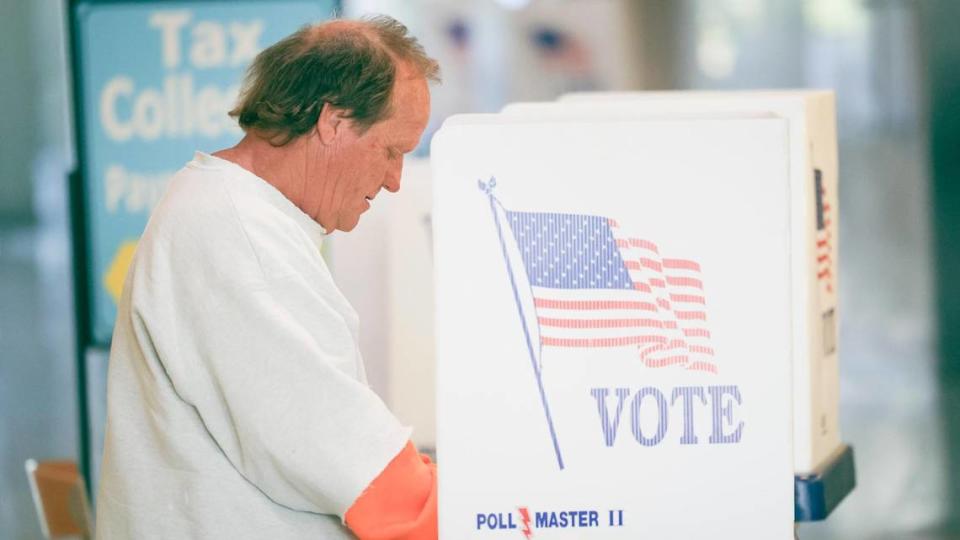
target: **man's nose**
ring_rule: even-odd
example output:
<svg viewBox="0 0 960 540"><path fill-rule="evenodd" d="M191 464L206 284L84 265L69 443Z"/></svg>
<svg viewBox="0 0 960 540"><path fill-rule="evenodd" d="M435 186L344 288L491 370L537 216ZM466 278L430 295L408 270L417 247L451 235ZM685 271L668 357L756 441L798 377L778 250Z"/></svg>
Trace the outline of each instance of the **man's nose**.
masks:
<svg viewBox="0 0 960 540"><path fill-rule="evenodd" d="M400 188L401 179L403 164L403 156L398 161L396 165L390 168L387 173L383 186L386 190L392 193L398 192Z"/></svg>

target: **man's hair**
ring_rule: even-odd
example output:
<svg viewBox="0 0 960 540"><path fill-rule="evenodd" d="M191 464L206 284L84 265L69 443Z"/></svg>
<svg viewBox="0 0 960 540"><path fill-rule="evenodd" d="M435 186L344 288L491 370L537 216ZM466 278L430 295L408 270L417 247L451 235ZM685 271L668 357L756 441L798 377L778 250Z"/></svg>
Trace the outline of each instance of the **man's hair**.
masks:
<svg viewBox="0 0 960 540"><path fill-rule="evenodd" d="M390 102L399 62L405 62L430 81L439 82L439 65L425 51L404 25L391 17L381 15L354 21L336 21L306 26L261 52L248 69L238 104L228 115L237 119L244 130L255 130L276 146L282 146L308 132L315 125L323 107L328 104L345 109L361 132L391 115Z"/></svg>

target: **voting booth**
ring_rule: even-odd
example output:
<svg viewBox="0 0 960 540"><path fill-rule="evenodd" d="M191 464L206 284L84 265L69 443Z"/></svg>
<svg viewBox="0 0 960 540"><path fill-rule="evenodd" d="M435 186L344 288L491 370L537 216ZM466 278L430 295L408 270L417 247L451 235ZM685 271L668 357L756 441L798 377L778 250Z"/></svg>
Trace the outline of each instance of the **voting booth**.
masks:
<svg viewBox="0 0 960 540"><path fill-rule="evenodd" d="M852 481L852 455L839 441L836 394L836 147L832 95L791 94L760 96L576 95L554 104L518 104L492 114L450 117L433 139L438 458L444 469L439 481L441 538L641 538L791 538L808 478L822 490L825 471L842 462L847 484ZM832 506L851 488L828 485Z"/></svg>
<svg viewBox="0 0 960 540"><path fill-rule="evenodd" d="M631 116L747 116L761 114L775 114L787 121L790 150L789 166L791 238L791 305L795 308L792 336L793 348L798 358L793 362L794 400L793 424L794 436L794 471L801 474L811 473L830 459L841 446L839 427L839 373L837 361L837 332L838 238L837 231L838 195L837 144L833 93L824 91L782 92L674 92L569 94L554 104L525 103L508 106L504 111L507 116L542 118L577 118Z"/></svg>

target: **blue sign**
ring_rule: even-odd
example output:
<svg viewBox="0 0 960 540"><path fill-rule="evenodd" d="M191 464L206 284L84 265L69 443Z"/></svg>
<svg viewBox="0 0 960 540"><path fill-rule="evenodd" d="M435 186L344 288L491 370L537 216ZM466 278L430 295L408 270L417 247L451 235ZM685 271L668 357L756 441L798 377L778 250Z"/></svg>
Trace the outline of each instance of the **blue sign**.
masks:
<svg viewBox="0 0 960 540"><path fill-rule="evenodd" d="M263 0L259 1L80 2L76 4L79 83L81 96L78 138L85 199L88 286L92 339L95 344L109 344L116 313L116 304L135 244L146 224L150 212L162 194L169 178L191 158L195 149L210 152L234 145L243 133L227 113L234 106L245 69L260 50L306 24L330 18L337 3L333 0Z"/></svg>

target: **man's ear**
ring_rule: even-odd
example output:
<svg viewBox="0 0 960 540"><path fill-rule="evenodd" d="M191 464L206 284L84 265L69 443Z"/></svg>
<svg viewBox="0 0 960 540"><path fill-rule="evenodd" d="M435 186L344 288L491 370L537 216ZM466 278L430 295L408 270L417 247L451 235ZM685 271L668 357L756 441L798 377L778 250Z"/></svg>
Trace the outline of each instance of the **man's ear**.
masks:
<svg viewBox="0 0 960 540"><path fill-rule="evenodd" d="M322 108L317 121L317 129L321 142L325 145L329 145L334 143L338 137L342 135L344 130L349 128L352 124L352 119L348 117L349 112L348 110L325 103Z"/></svg>

